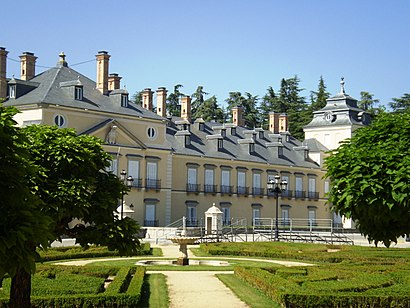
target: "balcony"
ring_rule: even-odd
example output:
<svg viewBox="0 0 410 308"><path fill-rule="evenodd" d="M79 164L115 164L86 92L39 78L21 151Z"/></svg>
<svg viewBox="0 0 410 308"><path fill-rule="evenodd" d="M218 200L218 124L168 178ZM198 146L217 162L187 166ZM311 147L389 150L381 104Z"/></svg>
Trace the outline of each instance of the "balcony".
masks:
<svg viewBox="0 0 410 308"><path fill-rule="evenodd" d="M237 193L238 195L242 195L246 196L249 195L249 187L247 187L237 186Z"/></svg>
<svg viewBox="0 0 410 308"><path fill-rule="evenodd" d="M194 218L187 218L186 221L186 227L198 227L199 224L198 219Z"/></svg>
<svg viewBox="0 0 410 308"><path fill-rule="evenodd" d="M186 191L189 192L199 193L200 189L200 184L195 184L187 183L186 186Z"/></svg>
<svg viewBox="0 0 410 308"><path fill-rule="evenodd" d="M221 185L221 194L226 194L231 195L233 191L233 186Z"/></svg>
<svg viewBox="0 0 410 308"><path fill-rule="evenodd" d="M308 199L312 199L317 200L319 199L319 192L308 192Z"/></svg>
<svg viewBox="0 0 410 308"><path fill-rule="evenodd" d="M159 220L144 220L144 226L147 227L158 227L159 225Z"/></svg>
<svg viewBox="0 0 410 308"><path fill-rule="evenodd" d="M304 199L306 196L306 192L304 191L297 191L296 189L295 194L295 196L294 197L298 199Z"/></svg>
<svg viewBox="0 0 410 308"><path fill-rule="evenodd" d="M264 188L254 187L252 189L252 194L255 196L263 196L264 194Z"/></svg>
<svg viewBox="0 0 410 308"><path fill-rule="evenodd" d="M160 190L161 188L161 180L155 179L146 179L145 182L145 187L147 190L151 189L156 190Z"/></svg>
<svg viewBox="0 0 410 308"><path fill-rule="evenodd" d="M281 195L282 198L292 198L292 190L286 190L282 192Z"/></svg>
<svg viewBox="0 0 410 308"><path fill-rule="evenodd" d="M140 178L134 178L134 179L132 183L132 187L137 188L141 188L142 186L142 179Z"/></svg>
<svg viewBox="0 0 410 308"><path fill-rule="evenodd" d="M217 185L205 184L204 187L204 192L207 193L216 193L217 191Z"/></svg>

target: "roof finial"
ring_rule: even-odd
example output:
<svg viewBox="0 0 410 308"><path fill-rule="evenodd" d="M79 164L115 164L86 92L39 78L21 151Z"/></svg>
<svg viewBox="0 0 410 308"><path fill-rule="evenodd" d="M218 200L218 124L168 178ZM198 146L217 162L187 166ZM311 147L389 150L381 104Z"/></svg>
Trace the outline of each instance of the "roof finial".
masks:
<svg viewBox="0 0 410 308"><path fill-rule="evenodd" d="M340 94L345 94L345 91L344 84L345 86L344 77L341 77L341 82L340 80L341 88Z"/></svg>
<svg viewBox="0 0 410 308"><path fill-rule="evenodd" d="M63 67L67 67L68 65L68 64L65 60L66 54L65 56L64 52L60 52L59 56L59 60L57 64L60 67L65 66Z"/></svg>

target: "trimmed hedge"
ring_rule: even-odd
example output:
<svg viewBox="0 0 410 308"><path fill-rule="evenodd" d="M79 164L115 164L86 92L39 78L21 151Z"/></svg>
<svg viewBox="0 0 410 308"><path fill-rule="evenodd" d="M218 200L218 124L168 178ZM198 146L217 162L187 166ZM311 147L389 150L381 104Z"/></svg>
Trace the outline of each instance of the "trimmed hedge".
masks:
<svg viewBox="0 0 410 308"><path fill-rule="evenodd" d="M397 289L389 288L399 282L391 275L368 271L352 274L351 270L334 266L330 268L313 267L294 270L285 270L273 268L235 267L235 273L239 278L265 293L269 297L275 301L286 307L410 307L410 295L406 292L397 292ZM403 273L402 279L407 280L408 273Z"/></svg>
<svg viewBox="0 0 410 308"><path fill-rule="evenodd" d="M72 247L61 247L51 248L44 251L40 250L38 251L41 258L40 262L54 261L68 259L91 258L109 257L116 256L120 256L118 251L110 251L107 247L95 246L91 246L87 249L77 246ZM152 254L151 249L149 243L142 243L139 252L134 256L147 255Z"/></svg>

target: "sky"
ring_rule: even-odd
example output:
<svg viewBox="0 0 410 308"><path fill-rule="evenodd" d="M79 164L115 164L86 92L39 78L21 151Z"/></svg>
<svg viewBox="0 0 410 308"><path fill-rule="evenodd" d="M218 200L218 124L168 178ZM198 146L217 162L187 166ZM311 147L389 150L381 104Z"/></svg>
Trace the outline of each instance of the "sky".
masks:
<svg viewBox="0 0 410 308"><path fill-rule="evenodd" d="M0 21L0 46L8 50L7 77L20 77L20 64L16 61L23 52L32 52L38 57L36 74L56 65L59 52L64 51L69 66L92 79L96 80L96 67L95 56L101 49L110 53L110 73L117 73L122 77L121 86L126 88L131 95L145 88L156 89L163 86L172 91L175 84L182 84L181 92L190 96L200 84L210 96L215 94L221 106L232 91L246 92L263 97L270 85L278 92L282 78L299 77L303 94L309 102L310 91L317 90L319 78L323 76L328 91L335 96L340 90L340 78L344 76L346 93L359 100L361 91L370 92L386 106L393 97L401 97L405 93L410 93L410 39L410 1L352 0L339 1L319 0L201 0L130 0L114 1L76 0L66 1L44 0L32 1L14 0L1 3L2 17Z"/></svg>

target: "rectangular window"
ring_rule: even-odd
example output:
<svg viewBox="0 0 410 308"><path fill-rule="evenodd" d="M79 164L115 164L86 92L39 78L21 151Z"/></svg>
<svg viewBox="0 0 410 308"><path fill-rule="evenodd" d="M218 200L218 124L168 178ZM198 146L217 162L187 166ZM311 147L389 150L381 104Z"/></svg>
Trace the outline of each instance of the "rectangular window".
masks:
<svg viewBox="0 0 410 308"><path fill-rule="evenodd" d="M124 94L122 94L121 97L121 106L123 107L127 107L128 105L128 95Z"/></svg>
<svg viewBox="0 0 410 308"><path fill-rule="evenodd" d="M188 207L187 205L187 210L186 225L189 227L194 227L198 226L197 213L197 211L196 206L189 205Z"/></svg>
<svg viewBox="0 0 410 308"><path fill-rule="evenodd" d="M9 88L9 97L15 99L16 97L16 87L15 85L11 85Z"/></svg>
<svg viewBox="0 0 410 308"><path fill-rule="evenodd" d="M240 194L246 194L248 193L246 187L246 172L242 171L238 171L237 174L237 193Z"/></svg>
<svg viewBox="0 0 410 308"><path fill-rule="evenodd" d="M79 86L76 86L75 89L75 100L81 100L79 101L83 100L83 88Z"/></svg>
<svg viewBox="0 0 410 308"><path fill-rule="evenodd" d="M230 178L230 170L226 170L224 168L221 172L221 193L231 193Z"/></svg>
<svg viewBox="0 0 410 308"><path fill-rule="evenodd" d="M281 211L282 225L286 226L290 225L289 214L289 208L282 208Z"/></svg>
<svg viewBox="0 0 410 308"><path fill-rule="evenodd" d="M132 177L134 179L133 184L134 187L139 187L141 186L140 179L140 161L135 159L131 160L128 160L128 175Z"/></svg>
<svg viewBox="0 0 410 308"><path fill-rule="evenodd" d="M114 174L118 176L118 163L117 158L112 157L114 158L111 159L110 165L111 166L107 167L107 171L111 171Z"/></svg>
<svg viewBox="0 0 410 308"><path fill-rule="evenodd" d="M187 171L187 191L189 191L194 192L199 191L199 187L197 183L197 168L188 168Z"/></svg>
<svg viewBox="0 0 410 308"><path fill-rule="evenodd" d="M312 226L316 225L316 209L311 208L311 209L308 210L308 215L309 225Z"/></svg>
<svg viewBox="0 0 410 308"><path fill-rule="evenodd" d="M295 180L295 198L304 198L305 191L304 193L303 189L303 178L301 177L296 177Z"/></svg>
<svg viewBox="0 0 410 308"><path fill-rule="evenodd" d="M205 192L215 192L214 181L214 170L212 169L205 169L205 187L204 185Z"/></svg>
<svg viewBox="0 0 410 308"><path fill-rule="evenodd" d="M227 206L223 207L222 206L221 210L223 214L223 225L230 225L230 207L225 207Z"/></svg>
<svg viewBox="0 0 410 308"><path fill-rule="evenodd" d="M145 207L145 217L144 226L151 226L153 227L158 225L158 223L156 220L156 215L155 211L156 205L154 204L146 204Z"/></svg>
<svg viewBox="0 0 410 308"><path fill-rule="evenodd" d="M318 197L318 193L316 191L316 178L313 177L309 177L308 182L308 197L311 199L317 199Z"/></svg>
<svg viewBox="0 0 410 308"><path fill-rule="evenodd" d="M329 180L325 180L324 185L324 192L325 194L329 193L330 189L330 182Z"/></svg>
<svg viewBox="0 0 410 308"><path fill-rule="evenodd" d="M149 188L155 188L155 189L159 188L159 182L158 184L157 174L158 166L157 162L152 162L148 161L147 163L146 181L146 187Z"/></svg>
<svg viewBox="0 0 410 308"><path fill-rule="evenodd" d="M261 188L261 173L257 172L254 172L253 175L253 194L256 195L263 195L263 188Z"/></svg>
<svg viewBox="0 0 410 308"><path fill-rule="evenodd" d="M259 219L261 216L261 211L259 207L255 208L253 208L252 211L252 217L253 225L255 226L260 225L260 223Z"/></svg>

